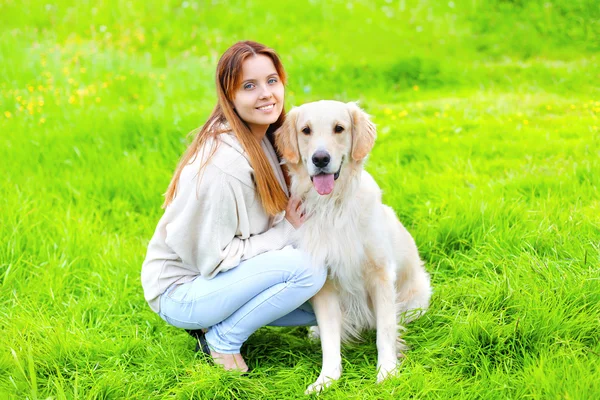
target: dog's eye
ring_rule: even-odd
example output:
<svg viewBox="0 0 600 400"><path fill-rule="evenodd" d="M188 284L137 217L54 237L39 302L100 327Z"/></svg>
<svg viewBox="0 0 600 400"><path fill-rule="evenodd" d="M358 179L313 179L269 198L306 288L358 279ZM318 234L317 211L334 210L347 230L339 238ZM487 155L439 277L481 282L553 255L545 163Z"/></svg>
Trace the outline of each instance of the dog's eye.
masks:
<svg viewBox="0 0 600 400"><path fill-rule="evenodd" d="M344 131L344 127L340 125L336 125L334 129L335 133L340 133Z"/></svg>
<svg viewBox="0 0 600 400"><path fill-rule="evenodd" d="M312 132L311 131L310 127L304 127L302 130L303 133L307 135L308 135Z"/></svg>

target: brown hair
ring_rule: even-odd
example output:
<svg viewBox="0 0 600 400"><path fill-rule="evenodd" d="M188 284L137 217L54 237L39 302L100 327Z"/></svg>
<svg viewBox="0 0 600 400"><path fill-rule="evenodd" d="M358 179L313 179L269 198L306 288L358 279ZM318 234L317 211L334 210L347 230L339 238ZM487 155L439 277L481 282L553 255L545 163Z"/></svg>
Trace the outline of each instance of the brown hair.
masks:
<svg viewBox="0 0 600 400"><path fill-rule="evenodd" d="M282 63L274 50L253 41L242 41L236 43L225 51L218 62L216 76L216 85L218 101L207 121L201 128L192 132L197 132L193 140L184 153L176 169L173 177L165 194L165 201L162 207L166 208L173 200L176 194L178 182L182 171L185 166L194 161L198 154L209 138L215 138L219 134L231 129L249 157L251 166L254 170L254 177L260 199L264 209L270 215L274 215L285 209L288 200L276 177L274 172L259 142L251 132L250 128L239 116L233 108L232 100L242 80L242 63L250 56L263 55L269 57L273 63L281 81L285 86L286 76ZM273 144L273 132L282 125L285 118L285 110L281 114L276 122L270 125L267 131L267 137ZM215 153L217 141L214 140L209 155L205 158L199 169L200 174ZM225 127L227 123L229 128Z"/></svg>

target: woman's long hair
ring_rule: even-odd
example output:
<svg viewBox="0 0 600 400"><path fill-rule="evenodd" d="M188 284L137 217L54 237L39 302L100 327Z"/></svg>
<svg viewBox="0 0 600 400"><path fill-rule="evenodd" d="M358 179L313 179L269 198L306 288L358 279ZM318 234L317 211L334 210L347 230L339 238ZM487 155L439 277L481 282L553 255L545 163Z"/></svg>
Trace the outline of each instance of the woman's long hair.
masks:
<svg viewBox="0 0 600 400"><path fill-rule="evenodd" d="M207 121L199 130L180 160L173 177L165 194L165 201L162 207L166 208L173 200L176 194L179 178L184 167L194 161L200 151L210 138L216 138L217 135L231 129L249 157L251 165L254 171L254 177L260 199L264 209L270 215L274 215L285 209L288 201L285 193L281 187L269 162L259 142L255 137L246 123L242 120L234 109L232 101L242 79L242 63L250 56L263 55L269 57L273 63L281 81L285 86L286 76L282 63L275 51L261 44L251 41L241 41L230 47L221 57L217 65L216 84L218 102ZM277 121L270 125L267 131L267 136L273 144L273 132L281 126L285 118L285 112L282 108L282 112ZM209 155L205 157L199 171L199 175L215 153L217 141L213 140Z"/></svg>

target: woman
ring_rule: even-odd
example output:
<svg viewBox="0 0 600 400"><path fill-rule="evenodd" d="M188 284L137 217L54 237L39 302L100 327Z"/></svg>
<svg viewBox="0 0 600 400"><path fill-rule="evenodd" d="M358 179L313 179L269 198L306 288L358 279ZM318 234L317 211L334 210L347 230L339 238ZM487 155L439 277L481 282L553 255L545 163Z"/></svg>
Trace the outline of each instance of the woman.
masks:
<svg viewBox="0 0 600 400"><path fill-rule="evenodd" d="M283 107L285 74L281 61L273 50L254 42L246 41L235 44L225 52L218 62L216 80L218 103L205 124L199 131L179 163L166 194L165 211L149 244L147 255L142 268L142 281L145 297L152 309L171 325L188 330L199 339L199 347L227 370L248 371L240 352L241 346L252 333L262 326L315 325L316 320L308 301L324 284L326 273L322 268L313 268L307 255L289 245L292 233L303 223L299 200L289 199L285 176L273 147L273 133L281 124L285 116Z"/></svg>

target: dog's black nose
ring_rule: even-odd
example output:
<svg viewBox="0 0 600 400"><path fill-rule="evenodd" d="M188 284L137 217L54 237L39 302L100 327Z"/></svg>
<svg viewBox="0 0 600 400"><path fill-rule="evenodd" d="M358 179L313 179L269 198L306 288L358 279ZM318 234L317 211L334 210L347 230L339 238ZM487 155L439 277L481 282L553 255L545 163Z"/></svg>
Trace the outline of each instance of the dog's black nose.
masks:
<svg viewBox="0 0 600 400"><path fill-rule="evenodd" d="M315 152L312 157L312 161L315 166L320 168L324 168L325 167L329 164L330 160L331 159L329 154L325 151L320 150L320 151Z"/></svg>

